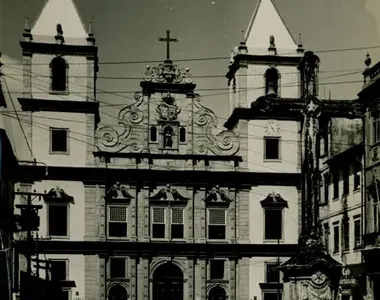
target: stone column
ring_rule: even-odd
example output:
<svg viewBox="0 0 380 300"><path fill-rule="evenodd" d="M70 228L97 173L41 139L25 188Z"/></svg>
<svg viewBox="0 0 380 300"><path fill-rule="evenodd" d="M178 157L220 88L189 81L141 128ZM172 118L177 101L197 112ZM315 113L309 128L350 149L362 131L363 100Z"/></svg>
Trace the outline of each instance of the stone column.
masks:
<svg viewBox="0 0 380 300"><path fill-rule="evenodd" d="M107 236L107 229L108 227L106 223L107 217L107 205L105 199L106 190L106 186L104 185L98 185L96 195L97 193L97 198L99 202L99 216L98 220L99 228L99 238L101 241L105 241Z"/></svg>
<svg viewBox="0 0 380 300"><path fill-rule="evenodd" d="M196 292L197 290L196 297L197 297L201 300L206 300L207 298L206 290L207 286L206 287L207 273L207 266L206 259L199 259L196 265L196 281L195 279L196 285Z"/></svg>
<svg viewBox="0 0 380 300"><path fill-rule="evenodd" d="M205 188L202 187L197 194L197 199L196 197L198 204L197 203L198 210L197 208L199 217L197 223L200 228L198 228L198 237L199 242L203 243L206 242L207 238L206 229L207 231L207 221L206 223L207 212L205 203L204 199L205 199L206 192ZM197 229L194 231L197 232Z"/></svg>
<svg viewBox="0 0 380 300"><path fill-rule="evenodd" d="M92 241L97 239L98 233L98 227L99 223L97 211L97 198L98 194L96 185L90 184L84 184L85 192L85 232L84 241Z"/></svg>
<svg viewBox="0 0 380 300"><path fill-rule="evenodd" d="M138 229L137 227L138 235L138 240L141 241L149 241L149 226L150 222L149 217L149 201L148 196L149 198L150 188L147 186L142 186L137 194L138 194L136 206L138 221Z"/></svg>
<svg viewBox="0 0 380 300"><path fill-rule="evenodd" d="M231 243L237 243L236 236L236 190L235 188L230 188L229 191L229 195L232 200L233 200L230 204L228 210L228 218L227 223L229 231L229 239Z"/></svg>

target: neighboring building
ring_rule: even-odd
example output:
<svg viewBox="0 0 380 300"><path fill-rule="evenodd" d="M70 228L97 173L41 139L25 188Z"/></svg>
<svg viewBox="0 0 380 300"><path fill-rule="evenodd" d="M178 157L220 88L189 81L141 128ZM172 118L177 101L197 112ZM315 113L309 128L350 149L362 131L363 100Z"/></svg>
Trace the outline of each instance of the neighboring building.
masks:
<svg viewBox="0 0 380 300"><path fill-rule="evenodd" d="M288 157L288 151L298 153L298 122L280 121L280 132L276 122L266 124L252 123L253 128L265 126L268 133L237 129L236 133L227 130L217 133L217 116L202 104L188 69L177 69L169 57L159 67L148 67L133 103L120 109L117 126L99 126L98 103L95 99L97 63L97 50L92 32L86 33L71 0L50 1L31 30L26 26L22 45L24 58L24 95L19 101L30 122L25 122L25 128L37 161L44 161L49 167L23 166L18 172L29 180L21 185L22 190L47 191L39 213L41 220L36 247L42 258L49 260L48 274L51 280L60 281L66 293L66 299L202 299L246 299L256 297L269 300L281 292L279 272L272 268L295 252L298 235L299 196L297 190L300 180L297 155ZM264 165L246 149L250 136L267 135ZM268 55L260 58L283 63L295 72L300 57ZM269 7L274 13L271 3L263 0L256 15L261 20ZM274 166L289 169L285 172L270 173ZM25 251L26 242L18 241L20 253ZM258 148L263 160L264 140ZM45 277L45 272L33 267L33 271ZM296 142L279 141L279 133L284 140L290 139ZM268 74L268 81L274 84L272 76ZM277 74L275 69L270 69L272 75Z"/></svg>
<svg viewBox="0 0 380 300"><path fill-rule="evenodd" d="M380 82L379 78L380 62L369 68L371 60L367 54L366 64L367 68L364 73L364 83L362 91L358 94L359 98L366 108L363 120L365 125L364 130L364 147L365 151L364 156L364 168L365 172L364 181L365 192L364 211L365 218L364 225L363 249L364 269L366 277L366 286L367 296L372 296L372 299L379 299L380 295L380 270L378 262L380 253L379 241L380 233L379 193L380 187L380 171L379 167L380 157L379 151L380 133L380 125L379 104L378 100L379 94L378 89Z"/></svg>
<svg viewBox="0 0 380 300"><path fill-rule="evenodd" d="M340 292L344 300L344 295L352 295L352 300L361 299L362 265L361 247L362 243L362 215L363 211L362 206L363 193L362 178L363 155L362 130L361 120L332 119L321 135L320 154L321 188L321 194L319 214L323 235L323 239L327 252L337 261L350 270L352 277L356 280L356 284L349 288L342 285Z"/></svg>
<svg viewBox="0 0 380 300"><path fill-rule="evenodd" d="M11 102L8 95L8 86L5 82L2 76L2 65L0 59L0 271L0 299L8 300L12 299L13 277L13 243L14 221L13 217L14 199L14 181L9 171L17 167L18 163L15 156L15 145L11 143L13 137L9 121L6 116ZM13 129L16 130L16 125Z"/></svg>
<svg viewBox="0 0 380 300"><path fill-rule="evenodd" d="M229 129L239 133L242 144L238 152L243 158L243 167L249 172L258 172L268 174L267 180L263 180L252 188L249 195L250 225L249 235L251 243L276 244L297 244L300 228L301 195L300 178L301 167L300 118L294 115L283 115L281 109L273 114L262 113L260 105L266 101L279 102L298 99L300 94L298 66L304 51L301 45L297 45L285 25L271 0L259 0L246 32L245 40L233 51L227 76L230 88L230 101L231 115L225 125ZM284 253L279 252L274 256L266 258L256 257L250 259L249 299L276 299L278 293L282 293L282 279L276 267L290 258ZM269 195L264 201L265 195Z"/></svg>

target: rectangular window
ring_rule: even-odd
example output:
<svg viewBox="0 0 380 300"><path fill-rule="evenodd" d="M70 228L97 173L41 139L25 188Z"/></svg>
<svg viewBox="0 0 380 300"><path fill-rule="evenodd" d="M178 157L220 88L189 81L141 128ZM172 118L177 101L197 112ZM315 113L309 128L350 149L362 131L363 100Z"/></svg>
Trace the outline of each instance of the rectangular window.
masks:
<svg viewBox="0 0 380 300"><path fill-rule="evenodd" d="M263 295L263 300L281 300L282 298L282 293L280 292L264 292Z"/></svg>
<svg viewBox="0 0 380 300"><path fill-rule="evenodd" d="M361 221L360 216L354 219L354 249L356 249L360 248L361 244Z"/></svg>
<svg viewBox="0 0 380 300"><path fill-rule="evenodd" d="M53 153L67 153L68 151L68 129L50 128L50 152Z"/></svg>
<svg viewBox="0 0 380 300"><path fill-rule="evenodd" d="M342 221L342 237L343 235L342 243L343 241L342 250L345 251L349 251L350 247L349 242L349 230L350 232L349 225L349 219Z"/></svg>
<svg viewBox="0 0 380 300"><path fill-rule="evenodd" d="M380 119L378 115L376 116L374 116L373 123L373 132L372 136L373 144L374 144L380 141Z"/></svg>
<svg viewBox="0 0 380 300"><path fill-rule="evenodd" d="M214 259L210 261L210 279L224 279L224 272L225 264L225 260L219 259Z"/></svg>
<svg viewBox="0 0 380 300"><path fill-rule="evenodd" d="M343 173L343 195L348 195L349 193L349 169L348 167L346 168L345 169Z"/></svg>
<svg viewBox="0 0 380 300"><path fill-rule="evenodd" d="M333 225L334 239L334 246L333 251L334 253L338 253L340 250L340 245L339 240L340 242L339 228L339 224L335 224Z"/></svg>
<svg viewBox="0 0 380 300"><path fill-rule="evenodd" d="M275 240L282 239L282 213L283 213L281 209L266 209L264 210L265 216L264 215L265 221L265 231L264 236L266 240Z"/></svg>
<svg viewBox="0 0 380 300"><path fill-rule="evenodd" d="M361 172L361 170L360 165L356 165L354 169L354 190L356 190L360 188Z"/></svg>
<svg viewBox="0 0 380 300"><path fill-rule="evenodd" d="M152 211L152 238L165 238L165 208L153 208Z"/></svg>
<svg viewBox="0 0 380 300"><path fill-rule="evenodd" d="M209 215L208 222L208 239L212 239L223 240L226 238L226 211L223 209L209 209L208 211Z"/></svg>
<svg viewBox="0 0 380 300"><path fill-rule="evenodd" d="M64 236L64 237L68 236L68 205L49 204L48 207L48 235L51 236Z"/></svg>
<svg viewBox="0 0 380 300"><path fill-rule="evenodd" d="M278 269L278 264L268 263L266 265L266 282L269 283L279 283L280 279L280 273Z"/></svg>
<svg viewBox="0 0 380 300"><path fill-rule="evenodd" d="M339 198L339 173L337 172L335 172L333 176L333 198L335 199Z"/></svg>
<svg viewBox="0 0 380 300"><path fill-rule="evenodd" d="M67 280L67 260L51 260L49 261L50 273L50 280L55 281L63 281Z"/></svg>
<svg viewBox="0 0 380 300"><path fill-rule="evenodd" d="M128 232L127 227L128 219L127 215L128 209L126 206L108 206L108 235L111 237L127 237Z"/></svg>
<svg viewBox="0 0 380 300"><path fill-rule="evenodd" d="M280 159L280 138L270 137L265 137L264 140L264 159L267 160L276 160Z"/></svg>
<svg viewBox="0 0 380 300"><path fill-rule="evenodd" d="M114 279L115 278L125 278L126 276L126 262L125 258L110 258L109 262L109 266L110 278Z"/></svg>
<svg viewBox="0 0 380 300"><path fill-rule="evenodd" d="M184 210L181 208L174 208L172 209L171 210L171 239L183 239L184 237Z"/></svg>
<svg viewBox="0 0 380 300"><path fill-rule="evenodd" d="M325 174L324 177L324 203L328 203L329 201L329 174Z"/></svg>
<svg viewBox="0 0 380 300"><path fill-rule="evenodd" d="M327 252L329 252L329 246L330 234L330 230L329 225L328 223L324 223L323 226L324 240L324 244Z"/></svg>

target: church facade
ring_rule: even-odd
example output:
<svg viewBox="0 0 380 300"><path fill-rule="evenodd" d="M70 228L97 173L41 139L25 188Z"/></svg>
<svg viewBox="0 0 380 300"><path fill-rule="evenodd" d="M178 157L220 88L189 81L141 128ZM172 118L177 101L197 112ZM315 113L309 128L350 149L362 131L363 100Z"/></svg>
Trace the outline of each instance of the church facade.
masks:
<svg viewBox="0 0 380 300"><path fill-rule="evenodd" d="M100 124L99 103L96 99L96 76L98 69L97 47L91 27L86 31L71 0L60 2L49 0L33 28L26 24L21 44L24 58L24 94L18 99L23 112L24 127L37 161L43 161L47 166L27 165L20 167L24 178L19 190L45 192L41 202L39 230L35 234L32 273L60 284L67 299L164 299L275 299L282 291L281 277L276 267L295 252L298 237L300 200L298 189L300 178L297 168L297 154L292 158L293 164L288 163L287 152L298 153L298 142L287 144L286 139L297 139L297 123L286 121L261 121L245 126L217 131L218 117L204 105L188 69L181 69L171 61L169 53L162 64L147 67L133 102L120 110L117 125L112 126ZM298 55L284 58L285 66L294 69L299 59ZM266 147L267 157L255 157L256 147ZM256 135L268 137L264 144L249 142ZM21 239L17 249L23 254L28 244ZM26 261L20 254L20 269L25 271ZM277 62L283 59L271 54L265 57ZM50 15L64 9L67 17ZM168 43L173 41L168 32L163 40ZM266 94L274 86L267 82ZM38 266L43 259L46 267ZM284 141L277 139L282 132ZM250 102L246 96L245 106Z"/></svg>

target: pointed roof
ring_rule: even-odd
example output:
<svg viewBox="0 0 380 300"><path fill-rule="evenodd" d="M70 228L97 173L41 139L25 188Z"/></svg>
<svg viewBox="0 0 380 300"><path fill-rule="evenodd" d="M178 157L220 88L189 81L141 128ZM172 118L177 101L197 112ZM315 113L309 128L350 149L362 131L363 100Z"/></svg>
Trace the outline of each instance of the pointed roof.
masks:
<svg viewBox="0 0 380 300"><path fill-rule="evenodd" d="M31 31L35 41L35 37L53 37L57 34L56 29L56 24L62 24L63 34L66 40L68 39L81 39L85 44L86 42L87 34L83 23L73 0L47 0Z"/></svg>
<svg viewBox="0 0 380 300"><path fill-rule="evenodd" d="M267 50L269 46L269 36L275 36L275 44L278 49L297 49L297 44L289 31L275 6L271 0L258 0L257 5L250 21L244 37L248 48L265 49ZM249 54L253 52L249 50Z"/></svg>

